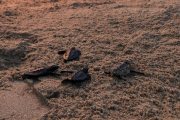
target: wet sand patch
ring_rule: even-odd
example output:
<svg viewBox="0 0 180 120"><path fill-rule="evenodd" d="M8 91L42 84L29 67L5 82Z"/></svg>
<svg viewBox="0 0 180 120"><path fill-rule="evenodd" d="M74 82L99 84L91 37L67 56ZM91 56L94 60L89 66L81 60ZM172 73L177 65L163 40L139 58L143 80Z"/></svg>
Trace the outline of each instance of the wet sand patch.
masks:
<svg viewBox="0 0 180 120"><path fill-rule="evenodd" d="M12 120L13 119L21 119L32 120L32 119L41 117L46 113L47 113L49 109L41 104L36 96L33 92L31 88L26 84L22 82L11 82L11 87L10 87L6 90L1 90L0 93L0 113L0 119Z"/></svg>

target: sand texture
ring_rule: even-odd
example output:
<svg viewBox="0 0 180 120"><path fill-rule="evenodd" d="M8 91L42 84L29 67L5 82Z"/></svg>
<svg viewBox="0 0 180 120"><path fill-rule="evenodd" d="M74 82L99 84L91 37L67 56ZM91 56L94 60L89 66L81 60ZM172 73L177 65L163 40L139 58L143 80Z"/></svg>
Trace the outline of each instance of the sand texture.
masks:
<svg viewBox="0 0 180 120"><path fill-rule="evenodd" d="M43 107L37 98L34 94L32 90L26 84L22 83L9 83L9 84L11 87L10 88L6 90L2 90L0 93L0 113L1 113L0 118L2 120L10 120L14 119L21 120L31 120L34 118L41 117L48 112L49 109L44 106Z"/></svg>
<svg viewBox="0 0 180 120"><path fill-rule="evenodd" d="M102 119L123 120L175 120L180 119L180 0L0 0L0 119L5 120L17 119L52 120L65 119L80 120L104 120ZM67 77L67 73L60 76L46 76L38 78L42 81L32 84L31 80L22 80L22 76L24 72L43 65L54 65L60 66L56 73L62 70L79 70L84 66L88 66L91 77L91 81L86 81L82 83L82 87L78 88L73 84L61 84L61 80ZM130 60L133 66L138 70L145 73L145 75L133 73L125 77L126 81L120 78L108 76L104 71L114 64L124 61L125 60ZM58 51L70 49L68 48L73 47L81 51L81 55L78 60L62 63L62 56L58 55ZM19 110L16 106L20 106ZM22 105L17 104L22 103Z"/></svg>

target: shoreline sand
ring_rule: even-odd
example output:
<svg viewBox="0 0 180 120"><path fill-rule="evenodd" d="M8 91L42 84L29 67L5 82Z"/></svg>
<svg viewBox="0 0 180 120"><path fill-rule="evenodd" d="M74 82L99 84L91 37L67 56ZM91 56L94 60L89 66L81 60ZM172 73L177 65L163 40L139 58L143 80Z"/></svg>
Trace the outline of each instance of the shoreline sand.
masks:
<svg viewBox="0 0 180 120"><path fill-rule="evenodd" d="M0 119L36 119L40 120L59 119L128 119L149 119L153 120L172 119L170 120L180 119L180 77L180 31L180 5L179 0L174 0L170 1L166 0L104 0L99 1L93 0L4 0L0 0L0 111L6 113L0 114ZM22 80L21 76L26 71L44 65L52 65L54 64L60 67L57 71L64 70L79 70L84 66L88 66L91 77L91 82L83 82L82 88L78 88L74 85L70 84L61 85L61 81L65 76L56 77L52 76L40 77L41 82L34 84L34 88L29 87L23 82L14 82ZM139 70L150 75L146 76L134 74L125 77L128 79L125 81L115 77L111 77L104 74L104 69L106 69L111 65L127 59L131 60L134 66ZM57 54L59 50L66 50L71 47L75 47L82 52L79 61L73 61L65 63L61 62L62 57ZM32 89L38 92L47 102L53 106L51 109L41 105ZM58 92L60 96L53 98L46 97L54 92ZM31 111L39 111L34 113L26 111L26 107ZM27 112L21 114L17 110ZM22 108L18 110L17 106ZM24 117L25 114L29 117ZM28 104L28 98L30 103Z"/></svg>

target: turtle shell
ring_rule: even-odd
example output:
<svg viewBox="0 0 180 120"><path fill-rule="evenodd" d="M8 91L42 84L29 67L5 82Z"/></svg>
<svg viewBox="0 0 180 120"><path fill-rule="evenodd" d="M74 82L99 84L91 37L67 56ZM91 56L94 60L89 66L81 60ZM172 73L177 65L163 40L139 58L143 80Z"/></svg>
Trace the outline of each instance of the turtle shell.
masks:
<svg viewBox="0 0 180 120"><path fill-rule="evenodd" d="M42 75L48 73L47 69L50 67L44 66L43 67L39 67L29 71L25 72L24 75L28 75L35 76Z"/></svg>
<svg viewBox="0 0 180 120"><path fill-rule="evenodd" d="M124 76L128 75L131 71L131 65L129 63L125 62L123 63L116 64L112 66L111 66L109 71L110 71L111 74L118 76Z"/></svg>
<svg viewBox="0 0 180 120"><path fill-rule="evenodd" d="M36 77L40 76L45 75L56 70L58 67L59 66L53 65L52 66L48 67L50 66L44 66L33 69L24 73L23 77L22 75L23 79L27 78Z"/></svg>
<svg viewBox="0 0 180 120"><path fill-rule="evenodd" d="M88 73L87 75L88 69L89 68L85 67L81 69L81 70L74 73L70 75L65 79L62 81L64 83L68 81L76 84L77 87L80 87L81 86L81 82L85 80L90 80L91 78L91 77Z"/></svg>
<svg viewBox="0 0 180 120"><path fill-rule="evenodd" d="M82 71L79 71L74 73L70 75L69 75L67 79L69 80L76 81L82 81L86 79L87 79L87 75Z"/></svg>
<svg viewBox="0 0 180 120"><path fill-rule="evenodd" d="M64 60L71 60L75 59L80 55L81 55L80 51L75 49L75 47L73 47L65 53L64 54L63 56Z"/></svg>

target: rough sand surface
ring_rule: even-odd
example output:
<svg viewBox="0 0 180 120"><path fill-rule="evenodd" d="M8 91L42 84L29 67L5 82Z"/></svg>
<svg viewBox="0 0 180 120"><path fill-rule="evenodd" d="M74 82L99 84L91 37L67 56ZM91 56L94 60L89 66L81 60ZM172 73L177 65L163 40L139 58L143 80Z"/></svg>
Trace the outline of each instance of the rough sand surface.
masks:
<svg viewBox="0 0 180 120"><path fill-rule="evenodd" d="M55 64L60 67L57 72L63 69L79 70L82 66L88 66L91 77L91 81L83 82L83 86L79 88L71 84L61 84L61 80L67 76L56 77L52 76L42 77L38 78L42 81L33 86L33 91L51 106L51 110L42 117L37 119L107 119L149 119L154 120L169 119L173 120L180 119L180 39L180 0L98 0L14 0L0 0L0 90L2 91L11 88L9 81L22 80L21 76L24 72L36 67ZM148 75L133 74L126 77L127 81L104 74L104 69L106 69L112 64L117 63L126 59L130 60L137 69ZM59 50L65 50L74 46L82 52L78 62L77 60L65 63L61 62L62 57L57 54ZM51 96L54 92L58 93L55 96ZM13 116L7 116L3 118L10 118Z"/></svg>

